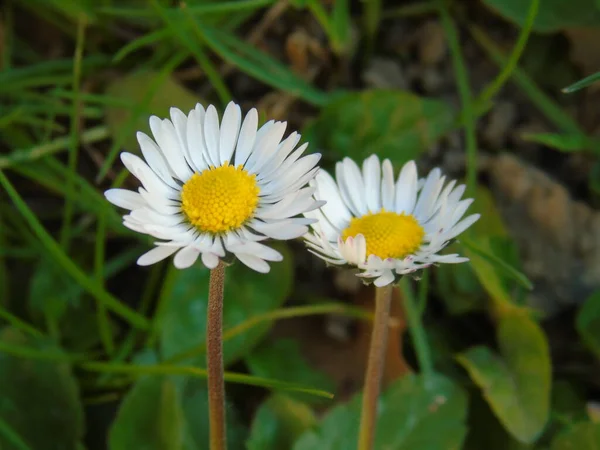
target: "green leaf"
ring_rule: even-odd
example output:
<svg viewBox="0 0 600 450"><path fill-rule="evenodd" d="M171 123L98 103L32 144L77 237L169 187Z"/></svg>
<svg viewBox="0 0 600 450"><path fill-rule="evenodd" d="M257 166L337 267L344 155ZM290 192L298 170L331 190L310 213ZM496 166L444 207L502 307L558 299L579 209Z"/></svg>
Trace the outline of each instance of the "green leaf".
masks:
<svg viewBox="0 0 600 450"><path fill-rule="evenodd" d="M325 150L330 159L335 160L347 156L359 161L375 153L381 158L390 158L393 163L398 165L415 158L422 152L435 143L440 137L453 128L454 122L454 113L450 106L443 102L436 100L425 99L408 92L385 90L372 90L341 95L323 109L318 118L307 128L305 137L311 144L311 148Z"/></svg>
<svg viewBox="0 0 600 450"><path fill-rule="evenodd" d="M597 72L564 88L563 91L565 93L573 93L579 90L589 86L594 83L598 82L600 79L600 72ZM598 2L599 7L600 6L600 2Z"/></svg>
<svg viewBox="0 0 600 450"><path fill-rule="evenodd" d="M600 290L589 296L579 311L576 318L576 327L586 345L595 353L597 357L600 357Z"/></svg>
<svg viewBox="0 0 600 450"><path fill-rule="evenodd" d="M583 422L573 426L565 432L557 436L553 441L551 446L551 450L594 450L600 448L600 423Z"/></svg>
<svg viewBox="0 0 600 450"><path fill-rule="evenodd" d="M249 438L246 444L247 450L290 450L295 440L308 429L316 425L316 418L308 405L283 394L274 394L265 401L259 408L254 418Z"/></svg>
<svg viewBox="0 0 600 450"><path fill-rule="evenodd" d="M148 376L138 380L123 401L109 435L109 450L128 450L132 449L149 450L177 450L181 448L184 437L184 430L183 411L178 398L175 385L171 379L167 377Z"/></svg>
<svg viewBox="0 0 600 450"><path fill-rule="evenodd" d="M166 305L160 326L161 352L164 359L168 359L197 346L205 345L206 319L209 270L199 263L183 271L172 270L161 294L162 300ZM271 311L281 306L291 291L293 280L293 264L291 252L284 245L272 245L285 256L283 261L271 264L271 271L267 274L260 274L248 268L239 262L226 269L225 282L223 321L224 330L230 328L255 315ZM271 327L270 323L266 322L249 329L224 343L224 360L227 365L241 358L254 348ZM194 361L204 367L204 356Z"/></svg>
<svg viewBox="0 0 600 450"><path fill-rule="evenodd" d="M499 324L497 334L501 357L486 347L473 347L456 358L466 368L474 382L482 389L484 396L497 417L514 437L522 442L529 443L535 441L542 432L548 419L549 411L551 383L551 365L547 340L537 324L525 316L515 314L503 318Z"/></svg>
<svg viewBox="0 0 600 450"><path fill-rule="evenodd" d="M142 131L151 136L148 119L151 114L163 118L170 117L169 109L174 106L187 113L197 103L202 101L196 94L183 86L172 77L164 77L161 73L151 72L137 72L114 80L107 87L106 94L111 97L121 99L131 105L129 108L115 105L108 105L106 113L106 122L114 140L121 139L124 149L130 152L139 153L135 131ZM137 113L131 122L134 109L139 106L143 106L143 110ZM121 137L126 123L130 131L127 136ZM146 98L148 93L152 94L150 98Z"/></svg>
<svg viewBox="0 0 600 450"><path fill-rule="evenodd" d="M533 30L541 32L553 32L569 27L595 26L600 25L600 12L597 7L596 0L573 0L569 1L559 0L541 0L537 16L534 23ZM484 4L505 18L516 23L521 26L525 23L525 19L529 8L529 1L517 0L483 0Z"/></svg>
<svg viewBox="0 0 600 450"><path fill-rule="evenodd" d="M309 366L302 356L298 343L290 339L282 339L274 341L270 341L263 344L247 356L245 360L252 374L260 377L269 378L306 385L327 391L332 391L336 388L334 382L326 375ZM318 397L299 394L293 394L294 398L298 398L307 401L323 403L324 399Z"/></svg>
<svg viewBox="0 0 600 450"><path fill-rule="evenodd" d="M460 448L466 434L464 422L467 410L467 398L463 391L449 380L438 375L426 380L422 377L410 375L399 380L390 386L381 396L378 411L377 427L374 448L399 450L410 449L447 450ZM355 448L358 437L361 401L360 394L348 404L336 407L328 413L319 427L304 433L293 448L297 450L345 450Z"/></svg>
<svg viewBox="0 0 600 450"><path fill-rule="evenodd" d="M179 396L185 419L186 427L185 443L183 447L178 447L187 450L204 450L209 448L209 441L208 404L208 393L205 380L187 379L180 382L180 392ZM227 442L228 448L235 449L242 449L248 434L248 430L242 423L238 413L232 404L226 404Z"/></svg>
<svg viewBox="0 0 600 450"><path fill-rule="evenodd" d="M574 152L589 150L596 152L600 152L600 140L581 134L568 134L546 133L527 133L521 136L527 141L540 143L556 150L569 153Z"/></svg>
<svg viewBox="0 0 600 450"><path fill-rule="evenodd" d="M20 448L14 444L20 441L32 449L57 450L75 450L84 433L83 407L80 401L77 384L70 367L66 362L34 360L11 356L5 353L0 353L0 421L3 429L10 430L14 439L9 440L10 436L0 430L0 448L7 449ZM0 342L6 346L28 346L42 352L62 353L61 349L47 339L34 339L26 336L14 328L5 328L0 331Z"/></svg>

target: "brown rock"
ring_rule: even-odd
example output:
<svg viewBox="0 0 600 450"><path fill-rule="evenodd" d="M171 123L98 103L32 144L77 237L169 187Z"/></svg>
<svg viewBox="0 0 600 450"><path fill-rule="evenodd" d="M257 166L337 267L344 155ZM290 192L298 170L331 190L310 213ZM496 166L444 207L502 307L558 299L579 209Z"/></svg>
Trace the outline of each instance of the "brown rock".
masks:
<svg viewBox="0 0 600 450"><path fill-rule="evenodd" d="M519 248L525 272L534 282L535 288L530 297L530 303L549 313L557 311L562 305L583 302L587 296L600 287L600 213L583 203L572 199L566 188L538 169L511 155L504 154L495 158L490 165L489 173L493 191L506 224Z"/></svg>

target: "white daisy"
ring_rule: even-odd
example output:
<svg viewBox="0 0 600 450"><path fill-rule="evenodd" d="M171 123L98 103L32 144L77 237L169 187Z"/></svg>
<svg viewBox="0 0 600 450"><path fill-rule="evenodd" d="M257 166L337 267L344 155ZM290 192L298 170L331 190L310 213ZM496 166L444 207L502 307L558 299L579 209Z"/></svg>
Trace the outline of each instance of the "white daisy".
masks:
<svg viewBox="0 0 600 450"><path fill-rule="evenodd" d="M186 116L180 109L170 108L171 120L152 116L149 121L154 140L139 131L137 137L144 159L130 153L122 153L121 158L125 166L142 184L137 192L121 189L110 189L104 194L110 202L131 212L124 216L124 225L133 230L161 239L156 246L138 259L138 265L150 265L174 254L174 265L178 268L188 268L200 257L206 267L214 268L227 253L233 254L243 263L256 271L265 273L269 271L268 261L281 261L282 254L259 242L269 238L284 240L300 237L308 231L307 225L315 220L300 216L323 205L312 196L316 188L305 186L318 171L319 154L302 155L308 144L295 148L301 137L296 131L282 141L287 123L270 121L257 130L258 116L256 109L250 110L243 120L240 107L232 102L227 106L220 124L216 108L211 105L206 110L199 104Z"/></svg>
<svg viewBox="0 0 600 450"><path fill-rule="evenodd" d="M461 220L473 199L460 200L466 187L451 180L444 188L445 178L437 168L431 171L425 179L418 179L416 165L412 160L404 165L395 184L391 161L385 159L381 165L377 156L373 155L364 161L362 171L353 160L346 158L336 165L336 181L326 171L321 171L309 185L316 189L314 196L316 200L325 200L326 204L317 210L305 213L306 217L318 219L305 239L310 251L331 264L357 266L360 270L358 276L373 279L376 286L384 286L397 280L398 275L411 273L436 263L459 263L469 260L456 254L442 255L438 254L449 242L479 219L479 214L473 214Z"/></svg>

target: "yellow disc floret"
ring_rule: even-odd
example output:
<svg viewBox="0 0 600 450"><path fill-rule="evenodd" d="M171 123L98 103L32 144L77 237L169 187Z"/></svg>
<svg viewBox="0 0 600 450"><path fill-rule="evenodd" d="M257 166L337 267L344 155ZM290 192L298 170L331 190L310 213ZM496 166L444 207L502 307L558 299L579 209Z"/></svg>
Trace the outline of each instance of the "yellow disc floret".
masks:
<svg viewBox="0 0 600 450"><path fill-rule="evenodd" d="M362 234L366 241L367 256L373 254L383 259L390 258L402 258L418 250L425 235L425 231L413 215L400 214L383 210L377 213L369 213L361 217L351 219L349 226L342 233L343 240Z"/></svg>
<svg viewBox="0 0 600 450"><path fill-rule="evenodd" d="M181 193L182 210L190 222L200 230L206 232L214 234L221 234L238 228L252 217L259 200L259 188L257 184L255 175L247 172L241 165L237 167L230 165L226 162L223 166L207 169L200 173L196 173L183 185Z"/></svg>

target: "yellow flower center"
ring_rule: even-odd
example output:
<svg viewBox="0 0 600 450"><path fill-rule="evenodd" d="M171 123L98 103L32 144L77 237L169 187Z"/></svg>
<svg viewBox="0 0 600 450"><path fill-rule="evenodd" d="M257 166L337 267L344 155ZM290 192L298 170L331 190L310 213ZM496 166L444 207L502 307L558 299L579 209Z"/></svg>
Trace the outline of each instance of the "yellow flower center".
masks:
<svg viewBox="0 0 600 450"><path fill-rule="evenodd" d="M237 167L230 165L226 162L223 166L210 168L199 173L195 173L182 187L181 195L182 209L189 221L201 231L217 234L224 233L238 228L252 217L259 200L259 189L254 174L249 174L241 165Z"/></svg>
<svg viewBox="0 0 600 450"><path fill-rule="evenodd" d="M366 244L367 256L373 254L383 259L390 258L400 259L418 250L425 235L425 231L413 215L400 214L383 210L377 213L369 213L361 217L351 219L349 226L343 230L342 235L344 241L350 236L354 237L361 233L365 238Z"/></svg>

